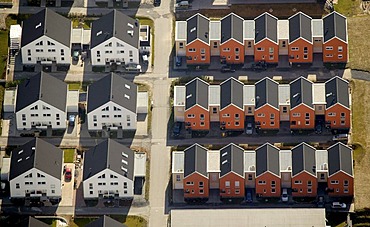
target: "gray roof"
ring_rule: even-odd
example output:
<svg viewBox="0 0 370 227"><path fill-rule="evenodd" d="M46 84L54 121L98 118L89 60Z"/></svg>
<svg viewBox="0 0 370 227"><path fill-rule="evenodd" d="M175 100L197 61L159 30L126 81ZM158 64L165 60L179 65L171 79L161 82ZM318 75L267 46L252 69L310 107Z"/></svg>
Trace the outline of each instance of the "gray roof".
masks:
<svg viewBox="0 0 370 227"><path fill-rule="evenodd" d="M221 44L231 39L234 39L239 42L243 44L243 19L233 13L232 13L221 19Z"/></svg>
<svg viewBox="0 0 370 227"><path fill-rule="evenodd" d="M308 80L303 77L300 77L290 83L290 103L291 109L292 109L301 104L304 104L308 106L313 108L312 91L312 82Z"/></svg>
<svg viewBox="0 0 370 227"><path fill-rule="evenodd" d="M257 43L266 38L268 38L274 42L277 43L277 23L278 19L270 14L269 13L265 13L255 18L255 43Z"/></svg>
<svg viewBox="0 0 370 227"><path fill-rule="evenodd" d="M31 227L50 227L50 225L46 224L46 223L39 220L31 216L28 217L28 221L27 225L24 226Z"/></svg>
<svg viewBox="0 0 370 227"><path fill-rule="evenodd" d="M91 148L84 154L84 156L83 181L97 174L106 169L109 169L133 181L134 171L134 151L127 147L111 139L108 139Z"/></svg>
<svg viewBox="0 0 370 227"><path fill-rule="evenodd" d="M70 20L47 8L46 8L33 15L23 22L22 31L21 45L22 47L45 35L46 36L70 48L71 32L72 26Z"/></svg>
<svg viewBox="0 0 370 227"><path fill-rule="evenodd" d="M92 22L91 33L91 48L92 48L113 37L115 37L120 40L136 48L140 47L139 46L139 24L138 20L136 20L128 16L117 10L114 10L109 13Z"/></svg>
<svg viewBox="0 0 370 227"><path fill-rule="evenodd" d="M244 109L243 102L243 89L244 85L239 81L232 77L229 78L229 79L225 81L220 85L221 89L220 95L221 103L221 110L228 106L232 104L239 108L243 110Z"/></svg>
<svg viewBox="0 0 370 227"><path fill-rule="evenodd" d="M328 108L336 104L337 103L339 103L348 108L350 108L349 103L349 94L348 87L349 83L345 80L337 76L325 82L325 88L326 104L326 108Z"/></svg>
<svg viewBox="0 0 370 227"><path fill-rule="evenodd" d="M19 84L17 88L16 108L16 112L30 105L39 100L41 100L49 104L62 111L66 111L67 95L67 84L64 82L44 72L40 72Z"/></svg>
<svg viewBox="0 0 370 227"><path fill-rule="evenodd" d="M329 176L330 176L338 172L338 171L342 171L352 176L353 176L353 164L352 153L352 149L340 142L328 148L328 164Z"/></svg>
<svg viewBox="0 0 370 227"><path fill-rule="evenodd" d="M230 172L234 172L242 177L244 177L244 168L243 164L244 156L244 150L234 144L230 144L225 147L223 147L220 151L220 170L221 168L220 177L222 177Z"/></svg>
<svg viewBox="0 0 370 227"><path fill-rule="evenodd" d="M88 113L105 104L110 101L111 101L135 113L137 108L137 85L118 75L114 73L112 73L95 82L88 87L87 110Z"/></svg>
<svg viewBox="0 0 370 227"><path fill-rule="evenodd" d="M335 37L336 37L345 42L347 42L347 28L346 17L345 17L335 11L328 15L323 18L323 21L324 43Z"/></svg>
<svg viewBox="0 0 370 227"><path fill-rule="evenodd" d="M268 143L265 144L256 149L256 175L257 177L262 174L268 171L279 176L280 176L279 157L279 149L276 147Z"/></svg>
<svg viewBox="0 0 370 227"><path fill-rule="evenodd" d="M255 108L257 109L261 107L266 104L268 104L276 108L279 108L278 103L278 83L267 77L265 77L265 78L259 81L255 84Z"/></svg>
<svg viewBox="0 0 370 227"><path fill-rule="evenodd" d="M35 138L23 145L13 150L11 156L11 160L9 176L10 180L15 178L29 170L35 168L58 179L61 179L63 162L63 151L51 144L39 138Z"/></svg>
<svg viewBox="0 0 370 227"><path fill-rule="evenodd" d="M289 43L291 43L300 38L302 38L310 42L312 42L312 33L311 22L312 18L301 12L298 13L289 18Z"/></svg>
<svg viewBox="0 0 370 227"><path fill-rule="evenodd" d="M184 162L184 177L186 177L192 174L192 173L196 172L208 178L207 173L207 149L197 144L195 144L190 147L184 150L185 155Z"/></svg>
<svg viewBox="0 0 370 227"><path fill-rule="evenodd" d="M302 172L303 171L305 171L313 175L316 175L315 151L317 151L313 147L305 143L301 143L301 144L293 148L291 154L292 152L292 175L293 177Z"/></svg>
<svg viewBox="0 0 370 227"><path fill-rule="evenodd" d="M86 225L86 227L124 227L127 226L113 219L108 216L105 215Z"/></svg>
<svg viewBox="0 0 370 227"><path fill-rule="evenodd" d="M209 23L210 23L209 19L198 13L198 14L195 15L187 19L187 44L191 43L192 42L197 39L201 40L206 43L209 44Z"/></svg>
<svg viewBox="0 0 370 227"><path fill-rule="evenodd" d="M194 105L198 105L208 110L208 108L209 100L208 102L209 87L208 83L198 78L195 78L195 79L186 84L186 93L185 108L186 110L194 106Z"/></svg>

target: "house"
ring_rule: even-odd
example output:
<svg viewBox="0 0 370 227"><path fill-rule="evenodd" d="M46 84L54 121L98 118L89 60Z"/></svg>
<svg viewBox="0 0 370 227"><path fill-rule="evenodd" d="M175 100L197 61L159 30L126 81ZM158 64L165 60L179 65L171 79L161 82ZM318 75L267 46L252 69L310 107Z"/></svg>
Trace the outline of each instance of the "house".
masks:
<svg viewBox="0 0 370 227"><path fill-rule="evenodd" d="M328 182L329 196L337 197L354 196L354 179L353 162L353 158L352 149L342 143L337 143L327 149L328 155Z"/></svg>
<svg viewBox="0 0 370 227"><path fill-rule="evenodd" d="M11 199L26 199L35 198L57 203L61 200L62 192L62 184L61 182L63 174L63 151L53 145L39 138L35 138L30 141L13 150L11 154L11 161L8 179L10 184L10 195Z"/></svg>
<svg viewBox="0 0 370 227"><path fill-rule="evenodd" d="M312 18L301 12L299 12L289 18L289 48L288 52L289 58L289 62L294 63L313 63L313 45L312 38L313 40L312 33Z"/></svg>
<svg viewBox="0 0 370 227"><path fill-rule="evenodd" d="M277 27L278 25L278 39L279 51L279 55L282 55L286 58L284 59L288 59L288 55L289 45L288 46L289 40L289 20L278 20Z"/></svg>
<svg viewBox="0 0 370 227"><path fill-rule="evenodd" d="M175 151L173 152L172 153L172 189L176 190L177 189L183 189L184 185L183 181L184 177L184 152L182 151Z"/></svg>
<svg viewBox="0 0 370 227"><path fill-rule="evenodd" d="M244 153L244 149L232 143L220 149L220 156L219 160L220 166L220 177L219 182L220 196L222 199L227 198L227 199L232 198L244 198L244 194L245 189L244 184L245 179L244 178L244 168L243 164Z"/></svg>
<svg viewBox="0 0 370 227"><path fill-rule="evenodd" d="M255 31L254 33L255 28L255 24L254 20L244 20L243 25L243 33L245 56L253 56L254 54L254 45Z"/></svg>
<svg viewBox="0 0 370 227"><path fill-rule="evenodd" d="M308 80L303 77L300 77L290 83L290 128L293 130L310 130L315 128L315 111L313 107L312 95L312 82Z"/></svg>
<svg viewBox="0 0 370 227"><path fill-rule="evenodd" d="M127 199L133 198L134 192L134 151L123 145L111 139L107 139L91 148L84 154L83 183L83 195L85 199L96 199L102 197L129 198Z"/></svg>
<svg viewBox="0 0 370 227"><path fill-rule="evenodd" d="M211 53L211 56L220 56L220 51L221 33L221 22L219 21L212 21L214 20L210 21L209 33Z"/></svg>
<svg viewBox="0 0 370 227"><path fill-rule="evenodd" d="M185 155L184 156L184 177L183 181L184 185L184 200L204 199L208 199L209 195L209 179L207 171L207 149L197 144L195 144L190 147L184 150Z"/></svg>
<svg viewBox="0 0 370 227"><path fill-rule="evenodd" d="M325 119L327 126L334 130L349 130L350 126L350 104L349 83L345 80L337 76L325 82L325 88L326 106Z"/></svg>
<svg viewBox="0 0 370 227"><path fill-rule="evenodd" d="M325 121L325 110L326 104L325 87L325 83L313 83L312 86L312 96L313 94L312 103L315 110L315 119L316 123L324 123Z"/></svg>
<svg viewBox="0 0 370 227"><path fill-rule="evenodd" d="M41 72L25 80L18 85L16 93L15 107L17 130L29 130L33 128L42 129L52 128L53 129L66 129L67 109L67 84L64 82L44 72Z"/></svg>
<svg viewBox="0 0 370 227"><path fill-rule="evenodd" d="M280 120L278 96L278 83L267 77L262 79L255 84L255 123L257 128L264 130L278 130L280 126Z"/></svg>
<svg viewBox="0 0 370 227"><path fill-rule="evenodd" d="M316 160L315 155L316 149L309 145L305 143L301 143L295 147L291 150L292 156L292 193L293 197L316 197L317 193L317 185L318 185L316 173Z"/></svg>
<svg viewBox="0 0 370 227"><path fill-rule="evenodd" d="M88 227L125 227L127 226L117 221L106 215L104 215L92 222L91 222L85 226Z"/></svg>
<svg viewBox="0 0 370 227"><path fill-rule="evenodd" d="M220 96L221 105L220 106L220 127L227 130L239 130L244 131L244 117L243 94L243 90L244 84L232 77L220 84L221 89Z"/></svg>
<svg viewBox="0 0 370 227"><path fill-rule="evenodd" d="M181 57L186 56L186 47L187 29L187 22L185 21L176 21L175 30L175 42L176 56L180 56Z"/></svg>
<svg viewBox="0 0 370 227"><path fill-rule="evenodd" d="M185 106L185 101L186 87L184 86L174 86L174 101L173 105L174 113L174 122L184 122L185 118L184 116Z"/></svg>
<svg viewBox="0 0 370 227"><path fill-rule="evenodd" d="M189 82L185 85L186 89L185 104L185 129L208 131L210 127L208 93L209 95L209 84L206 82L198 78L195 78Z"/></svg>
<svg viewBox="0 0 370 227"><path fill-rule="evenodd" d="M68 19L49 9L46 8L33 15L23 22L22 28L21 49L23 66L32 66L39 64L49 66L56 65L65 66L69 66L71 60L70 55L72 22Z"/></svg>
<svg viewBox="0 0 370 227"><path fill-rule="evenodd" d="M229 64L244 64L244 46L243 31L243 27L244 19L240 17L233 13L232 13L221 19L221 35L220 54L221 62Z"/></svg>
<svg viewBox="0 0 370 227"><path fill-rule="evenodd" d="M186 60L187 64L191 65L210 64L210 47L209 30L209 26L210 20L201 14L198 13L193 16L187 19L186 24Z"/></svg>
<svg viewBox="0 0 370 227"><path fill-rule="evenodd" d="M112 73L88 86L87 97L87 116L88 130L93 131L99 131L107 129L114 130L120 129L127 130L135 130L137 122L137 85L129 81L114 73Z"/></svg>
<svg viewBox="0 0 370 227"><path fill-rule="evenodd" d="M94 66L117 66L130 64L139 64L139 22L117 10L114 10L91 23L91 40L90 44L91 54L91 64Z"/></svg>
<svg viewBox="0 0 370 227"><path fill-rule="evenodd" d="M346 17L342 15L335 11L327 15L323 19L323 31L324 35L323 46L323 63L346 63L348 59L348 41L347 26L347 22Z"/></svg>
<svg viewBox="0 0 370 227"><path fill-rule="evenodd" d="M244 112L248 123L253 121L252 119L254 115L255 105L255 86L253 85L244 85L243 88L243 98Z"/></svg>
<svg viewBox="0 0 370 227"><path fill-rule="evenodd" d="M279 52L278 47L278 40L277 23L278 19L269 13L265 12L259 16L254 19L255 25L255 29L254 52L254 62L262 61L266 61L268 63L278 63L278 58Z"/></svg>
<svg viewBox="0 0 370 227"><path fill-rule="evenodd" d="M323 40L324 36L323 21L322 19L312 19L312 28L313 46L313 53L318 53L322 54L323 50Z"/></svg>
<svg viewBox="0 0 370 227"><path fill-rule="evenodd" d="M259 197L280 197L281 193L281 181L280 172L279 153L279 149L276 147L268 143L266 143L255 150L256 156L256 195Z"/></svg>

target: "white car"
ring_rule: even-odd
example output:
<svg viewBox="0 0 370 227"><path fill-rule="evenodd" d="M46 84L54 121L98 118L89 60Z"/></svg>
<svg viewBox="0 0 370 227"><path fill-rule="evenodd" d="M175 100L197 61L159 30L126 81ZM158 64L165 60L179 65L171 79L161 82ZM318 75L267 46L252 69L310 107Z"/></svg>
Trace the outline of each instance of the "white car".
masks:
<svg viewBox="0 0 370 227"><path fill-rule="evenodd" d="M253 130L252 123L247 123L246 132L247 135L249 135L253 134Z"/></svg>
<svg viewBox="0 0 370 227"><path fill-rule="evenodd" d="M282 191L282 195L281 198L282 202L288 202L289 198L288 196L287 189L283 189Z"/></svg>
<svg viewBox="0 0 370 227"><path fill-rule="evenodd" d="M345 209L346 208L346 204L344 203L337 202L333 202L331 208L334 209Z"/></svg>

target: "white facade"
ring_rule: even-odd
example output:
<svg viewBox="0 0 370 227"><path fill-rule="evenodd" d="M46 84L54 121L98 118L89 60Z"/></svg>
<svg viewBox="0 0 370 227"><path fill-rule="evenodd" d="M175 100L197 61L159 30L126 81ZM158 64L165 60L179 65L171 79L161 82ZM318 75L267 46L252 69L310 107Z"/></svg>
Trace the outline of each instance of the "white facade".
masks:
<svg viewBox="0 0 370 227"><path fill-rule="evenodd" d="M83 191L85 199L94 199L100 196L107 197L111 196L123 198L130 198L134 196L134 182L131 180L109 169L106 169L102 171L87 179L83 183Z"/></svg>
<svg viewBox="0 0 370 227"><path fill-rule="evenodd" d="M39 100L17 112L16 113L16 118L17 130L24 130L22 129L30 130L33 126L42 129L46 129L50 125L52 129L66 129L66 122L67 116L66 112L60 110L51 105L48 104L41 100Z"/></svg>
<svg viewBox="0 0 370 227"><path fill-rule="evenodd" d="M23 198L27 196L34 197L38 197L45 196L51 198L61 198L61 190L62 192L61 180L47 174L35 168L33 168L28 171L11 180L10 181L10 198ZM61 178L62 176L62 170L61 172Z"/></svg>
<svg viewBox="0 0 370 227"><path fill-rule="evenodd" d="M91 64L94 66L104 66L109 63L126 64L132 63L139 64L139 52L138 48L132 46L123 41L116 38L117 37L113 37L98 45L91 49Z"/></svg>
<svg viewBox="0 0 370 227"><path fill-rule="evenodd" d="M57 64L70 64L70 46L66 46L44 35L30 43L21 48L22 56L22 62L24 65L28 65L37 64L39 61L42 64L51 64L54 62Z"/></svg>
<svg viewBox="0 0 370 227"><path fill-rule="evenodd" d="M88 124L88 130L102 130L102 127L105 126L110 129L115 130L120 126L125 130L135 130L137 122L137 115L123 107L120 106L111 101L99 107L87 114Z"/></svg>

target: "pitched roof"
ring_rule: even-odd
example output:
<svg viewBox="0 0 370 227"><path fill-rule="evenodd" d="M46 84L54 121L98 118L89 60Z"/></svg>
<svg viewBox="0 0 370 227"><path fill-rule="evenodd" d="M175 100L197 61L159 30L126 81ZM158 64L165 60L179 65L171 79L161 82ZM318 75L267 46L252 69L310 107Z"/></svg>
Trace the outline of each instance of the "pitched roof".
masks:
<svg viewBox="0 0 370 227"><path fill-rule="evenodd" d="M267 77L266 77L258 81L255 85L255 102L256 104L255 108L257 109L261 107L266 104L268 104L276 108L280 108L278 106L278 83Z"/></svg>
<svg viewBox="0 0 370 227"><path fill-rule="evenodd" d="M97 174L106 169L109 169L133 181L134 169L134 151L123 145L111 139L107 139L102 142L91 148L85 153L84 157L83 180L85 180Z"/></svg>
<svg viewBox="0 0 370 227"><path fill-rule="evenodd" d="M350 108L349 103L349 94L348 87L349 83L345 80L337 76L325 82L326 109L327 108L328 108L338 103L339 103L348 108Z"/></svg>
<svg viewBox="0 0 370 227"><path fill-rule="evenodd" d="M139 21L132 18L117 10L114 10L109 13L92 22L91 29L91 48L93 48L107 40L113 37L115 37L120 40L136 48L140 47L139 46Z"/></svg>
<svg viewBox="0 0 370 227"><path fill-rule="evenodd" d="M230 13L230 14L221 19L221 44L222 44L231 39L233 39L243 44L243 24L244 20L240 17L233 13Z"/></svg>
<svg viewBox="0 0 370 227"><path fill-rule="evenodd" d="M279 176L280 176L279 152L278 148L268 143L265 143L265 144L261 146L256 149L256 175L257 177L262 174L268 171Z"/></svg>
<svg viewBox="0 0 370 227"><path fill-rule="evenodd" d="M137 85L118 75L114 73L112 73L95 82L88 87L87 110L88 113L105 104L110 101L111 101L129 110L134 113L136 113L137 105Z"/></svg>
<svg viewBox="0 0 370 227"><path fill-rule="evenodd" d="M255 21L255 43L257 43L266 38L267 38L276 43L277 43L277 23L278 19L272 15L266 12L254 19Z"/></svg>
<svg viewBox="0 0 370 227"><path fill-rule="evenodd" d="M231 104L236 105L234 106L238 107L243 110L244 109L243 104L243 90L244 84L232 77L229 78L229 79L221 83L220 87L221 87L220 97L221 101L221 105L220 108L221 110L230 105Z"/></svg>
<svg viewBox="0 0 370 227"><path fill-rule="evenodd" d="M338 171L342 171L352 176L353 176L353 168L352 149L340 142L328 148L328 164L329 176L330 176L338 172Z"/></svg>
<svg viewBox="0 0 370 227"><path fill-rule="evenodd" d="M221 149L220 152L220 160L219 158L221 172L219 177L222 177L227 174L231 172L233 172L239 175L244 178L244 168L243 164L244 155L244 151L241 147L237 146L234 144L229 144Z"/></svg>
<svg viewBox="0 0 370 227"><path fill-rule="evenodd" d="M70 20L47 8L46 8L33 15L23 22L22 31L21 45L22 47L45 35L46 36L70 48L71 32L72 26Z"/></svg>
<svg viewBox="0 0 370 227"><path fill-rule="evenodd" d="M301 12L298 12L298 13L294 15L289 18L289 43L291 43L300 38L302 38L312 43L312 29L311 22L312 18Z"/></svg>
<svg viewBox="0 0 370 227"><path fill-rule="evenodd" d="M108 216L104 215L105 216L102 216L96 220L86 225L86 227L125 227L127 226L113 219Z"/></svg>
<svg viewBox="0 0 370 227"><path fill-rule="evenodd" d="M13 179L33 168L37 169L58 179L61 179L63 162L63 151L51 144L39 138L35 138L23 145L13 150L11 156L11 160L9 176L9 180Z"/></svg>
<svg viewBox="0 0 370 227"><path fill-rule="evenodd" d="M292 175L293 177L303 171L305 171L312 174L312 175L316 175L315 153L316 149L311 146L305 143L302 143L292 149Z"/></svg>
<svg viewBox="0 0 370 227"><path fill-rule="evenodd" d="M207 149L197 144L195 144L190 147L184 150L185 156L184 163L185 161L184 170L184 177L186 177L195 172L196 172L208 178L207 173Z"/></svg>
<svg viewBox="0 0 370 227"><path fill-rule="evenodd" d="M345 42L347 42L347 26L346 17L334 11L323 18L323 21L324 43L335 37L336 37Z"/></svg>
<svg viewBox="0 0 370 227"><path fill-rule="evenodd" d="M186 91L185 110L186 110L194 106L194 105L198 105L208 110L208 106L209 102L208 98L209 90L209 84L206 82L198 78L195 78L195 79L189 82L185 85L186 87Z"/></svg>
<svg viewBox="0 0 370 227"><path fill-rule="evenodd" d="M312 82L303 77L300 77L290 83L290 101L291 109L292 109L301 104L304 104L312 108L313 108L312 99Z"/></svg>
<svg viewBox="0 0 370 227"><path fill-rule="evenodd" d="M50 225L46 224L46 223L39 220L31 216L28 217L28 221L27 225L24 226L31 227L50 227Z"/></svg>
<svg viewBox="0 0 370 227"><path fill-rule="evenodd" d="M192 42L197 39L198 39L208 44L209 44L209 23L210 23L209 19L198 13L193 16L187 19L187 44L191 43Z"/></svg>
<svg viewBox="0 0 370 227"><path fill-rule="evenodd" d="M22 109L39 100L41 100L49 104L62 111L66 111L67 95L67 84L64 82L44 72L40 72L19 84L17 88L16 112Z"/></svg>

